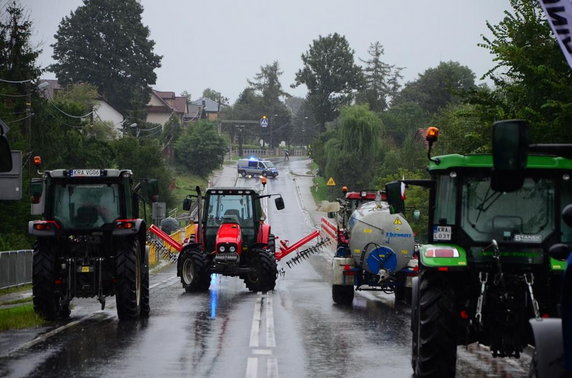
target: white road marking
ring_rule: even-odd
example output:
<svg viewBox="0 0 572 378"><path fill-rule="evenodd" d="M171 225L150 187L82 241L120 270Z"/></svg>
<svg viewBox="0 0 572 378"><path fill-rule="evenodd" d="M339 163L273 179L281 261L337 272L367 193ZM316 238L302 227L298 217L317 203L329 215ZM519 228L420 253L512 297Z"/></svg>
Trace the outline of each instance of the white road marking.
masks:
<svg viewBox="0 0 572 378"><path fill-rule="evenodd" d="M177 276L164 280L149 286L149 289L152 289L160 285L164 285L163 284L167 286L174 284L175 282L179 280L179 277L175 277Z"/></svg>
<svg viewBox="0 0 572 378"><path fill-rule="evenodd" d="M277 360L273 355L272 348L276 347L275 332L273 313L272 293L263 294L259 292L255 303L252 321L249 345L251 349L251 357L248 357L246 375L247 378L257 378L258 374L258 369L259 357L252 357L257 355L266 360L266 366L265 377L269 377L278 378L278 365ZM260 345L261 329L264 321L265 325L265 340L266 348L262 349L257 349ZM263 318L262 311L266 312Z"/></svg>
<svg viewBox="0 0 572 378"><path fill-rule="evenodd" d="M269 349L253 349L252 352L252 354L257 355L272 355L272 351Z"/></svg>
<svg viewBox="0 0 572 378"><path fill-rule="evenodd" d="M265 309L266 311L266 347L273 348L276 346L274 328L273 313L272 298L269 294L266 297Z"/></svg>
<svg viewBox="0 0 572 378"><path fill-rule="evenodd" d="M251 348L259 346L259 338L261 322L261 317L262 297L258 297L255 304L252 322L251 329L249 345Z"/></svg>
<svg viewBox="0 0 572 378"><path fill-rule="evenodd" d="M279 377L278 372L278 368L277 359L272 357L267 359L267 366L266 377L269 378L277 378Z"/></svg>
<svg viewBox="0 0 572 378"><path fill-rule="evenodd" d="M258 358L249 357L247 363L246 374L246 378L257 378L258 372Z"/></svg>

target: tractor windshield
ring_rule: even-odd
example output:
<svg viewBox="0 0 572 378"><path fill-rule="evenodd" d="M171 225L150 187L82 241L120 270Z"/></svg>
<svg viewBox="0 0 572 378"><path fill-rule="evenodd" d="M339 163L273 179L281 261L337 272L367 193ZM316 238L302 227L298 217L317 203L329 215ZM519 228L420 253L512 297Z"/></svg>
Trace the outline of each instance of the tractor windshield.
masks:
<svg viewBox="0 0 572 378"><path fill-rule="evenodd" d="M120 217L120 205L118 185L101 183L97 184L58 184L54 184L53 191L54 199L53 203L52 214L53 219L59 221L64 228L86 229L97 228Z"/></svg>
<svg viewBox="0 0 572 378"><path fill-rule="evenodd" d="M508 193L502 193L493 191L490 186L490 177L466 177L462 188L461 211L461 228L475 241L488 242L494 238L498 241L528 243L540 243L555 229L555 187L553 179L547 178L526 178L521 189Z"/></svg>

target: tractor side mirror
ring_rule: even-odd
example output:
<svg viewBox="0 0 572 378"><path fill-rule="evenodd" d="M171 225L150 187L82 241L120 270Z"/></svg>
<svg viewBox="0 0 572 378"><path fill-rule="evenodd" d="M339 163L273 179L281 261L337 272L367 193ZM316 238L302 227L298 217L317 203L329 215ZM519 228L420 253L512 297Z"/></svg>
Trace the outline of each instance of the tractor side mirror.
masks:
<svg viewBox="0 0 572 378"><path fill-rule="evenodd" d="M8 172L12 170L12 155L10 147L7 139L4 135L0 135L0 172Z"/></svg>
<svg viewBox="0 0 572 378"><path fill-rule="evenodd" d="M191 198L186 198L183 200L183 204L182 206L184 211L190 211L192 203L192 202Z"/></svg>
<svg viewBox="0 0 572 378"><path fill-rule="evenodd" d="M552 245L549 249L549 255L553 258L562 261L568 260L567 259L571 251L571 249L569 245L561 243L560 243Z"/></svg>
<svg viewBox="0 0 572 378"><path fill-rule="evenodd" d="M387 201L390 207L390 214L400 213L404 213L405 209L405 206L402 194L402 183L399 181L393 181L385 184L385 189L387 196Z"/></svg>
<svg viewBox="0 0 572 378"><path fill-rule="evenodd" d="M524 181L524 170L527 164L528 150L528 125L526 121L522 120L506 120L493 123L493 170L491 180L491 188L498 192L512 192L521 188Z"/></svg>
<svg viewBox="0 0 572 378"><path fill-rule="evenodd" d="M277 210L281 210L285 208L285 206L284 201L282 197L279 197L275 199L275 203Z"/></svg>

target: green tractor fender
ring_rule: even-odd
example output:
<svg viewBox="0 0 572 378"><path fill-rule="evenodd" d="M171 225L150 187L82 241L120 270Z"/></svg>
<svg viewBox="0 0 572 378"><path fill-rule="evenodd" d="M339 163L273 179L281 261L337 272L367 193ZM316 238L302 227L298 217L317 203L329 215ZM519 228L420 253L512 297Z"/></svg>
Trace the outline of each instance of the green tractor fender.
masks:
<svg viewBox="0 0 572 378"><path fill-rule="evenodd" d="M463 270L467 268L467 253L464 248L454 244L425 244L420 247L420 253L419 257L421 265L427 268L453 268L456 270Z"/></svg>

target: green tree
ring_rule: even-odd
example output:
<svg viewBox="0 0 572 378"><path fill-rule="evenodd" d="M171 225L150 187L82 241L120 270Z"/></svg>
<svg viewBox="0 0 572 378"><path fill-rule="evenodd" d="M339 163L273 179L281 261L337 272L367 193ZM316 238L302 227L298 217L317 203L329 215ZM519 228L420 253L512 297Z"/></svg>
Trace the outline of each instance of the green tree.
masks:
<svg viewBox="0 0 572 378"><path fill-rule="evenodd" d="M178 163L188 169L190 173L205 177L222 164L224 160L224 156L227 150L226 140L217 133L216 124L210 121L200 121L189 126L182 134L175 144L175 157Z"/></svg>
<svg viewBox="0 0 572 378"><path fill-rule="evenodd" d="M202 97L210 99L216 102L220 102L220 104L227 105L229 104L229 98L225 97L219 92L210 88L208 88L204 90L203 91Z"/></svg>
<svg viewBox="0 0 572 378"><path fill-rule="evenodd" d="M132 169L135 180L152 179L157 179L159 184L159 201L167 203L167 206L175 206L175 200L169 188L169 184L172 180L172 174L170 170L166 165L162 155L162 149L158 139L142 138L136 138L128 136L111 142L111 146L113 149L113 165L121 169Z"/></svg>
<svg viewBox="0 0 572 378"><path fill-rule="evenodd" d="M366 64L363 70L365 81L365 87L356 94L356 103L367 103L372 111L380 112L386 109L394 96L396 95L400 88L399 82L402 78L401 72L402 68L387 64L380 59L384 53L384 49L380 42L371 43L368 53L371 58L368 60L359 60Z"/></svg>
<svg viewBox="0 0 572 378"><path fill-rule="evenodd" d="M481 45L491 53L496 65L484 75L495 82L495 90L488 92L480 92L471 98L471 102L484 106L484 112L488 112L488 118L501 119L517 118L529 120L531 140L537 143L572 141L572 130L569 126L572 122L572 71L568 66L562 54L538 3L521 0L510 0L514 12L505 12L505 18L496 25L486 24L493 36L489 38L484 37Z"/></svg>
<svg viewBox="0 0 572 378"><path fill-rule="evenodd" d="M366 188L371 186L377 164L380 159L380 148L381 122L377 115L368 109L367 104L342 108L340 116L339 126L336 130L335 136L327 141L324 146L326 161L324 172L326 177L335 177L336 182L340 185L346 185L356 188Z"/></svg>
<svg viewBox="0 0 572 378"><path fill-rule="evenodd" d="M128 113L137 118L142 118L141 111L150 99L150 85L155 83L156 77L154 70L160 66L161 57L153 53L154 41L149 39L149 29L141 23L143 8L137 0L116 1L110 0L84 0L84 4L62 19L55 37L53 58L56 62L48 68L54 72L62 84L85 82L97 86L102 95L116 108L124 114Z"/></svg>
<svg viewBox="0 0 572 378"><path fill-rule="evenodd" d="M279 78L283 73L280 69L277 60L271 64L261 67L260 72L255 75L254 80L247 80L249 85L261 100L262 112L260 115L266 115L269 119L269 126L264 132L265 134L264 139L273 147L283 140L288 141L290 136L290 121L291 115L283 100L291 96L283 90Z"/></svg>
<svg viewBox="0 0 572 378"><path fill-rule="evenodd" d="M36 59L41 51L33 49L30 42L32 31L32 24L18 1L11 1L4 4L0 13L0 79L0 118L10 127L10 131L7 135L12 149L23 151L23 160L24 168L29 167L30 138L34 135L29 133L30 129L34 129L36 122L31 113L41 109L41 102L34 84L41 73L37 66ZM0 201L0 250L6 250L30 248L32 244L31 238L27 234L24 226L30 218L29 194L29 181L31 169L23 169L22 201ZM28 98L32 100L32 110L27 106Z"/></svg>
<svg viewBox="0 0 572 378"><path fill-rule="evenodd" d="M365 84L362 70L354 61L354 53L345 37L335 33L324 37L320 36L317 40L314 40L308 51L302 54L303 68L296 73L294 88L304 83L308 89L307 99L313 109L314 117L320 125L320 132L324 132L326 122L334 120L337 116L341 107L350 104L356 91L361 89Z"/></svg>
<svg viewBox="0 0 572 378"><path fill-rule="evenodd" d="M441 62L437 67L428 69L420 75L417 80L407 83L395 99L395 105L407 102L413 102L418 104L429 114L437 113L441 109L450 104L457 104L461 102L465 93L475 88L475 74L467 67L462 65L457 62L450 61L448 62Z"/></svg>

